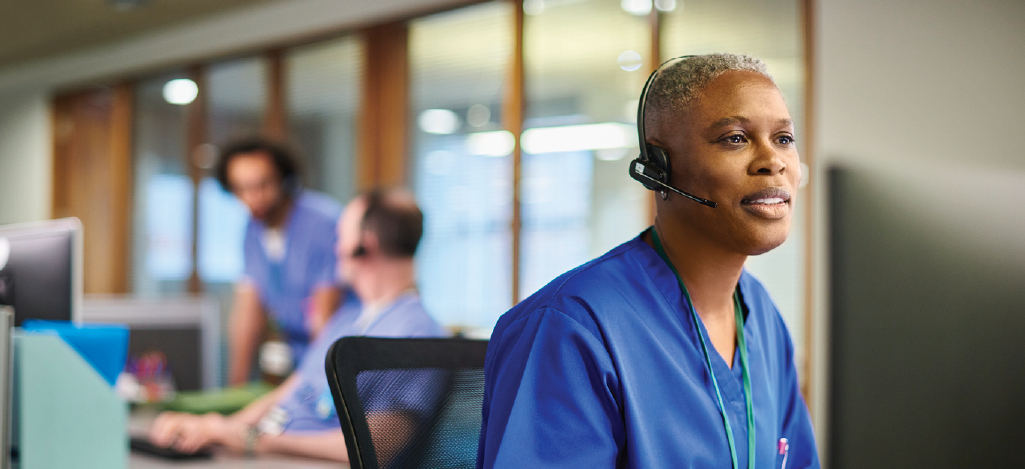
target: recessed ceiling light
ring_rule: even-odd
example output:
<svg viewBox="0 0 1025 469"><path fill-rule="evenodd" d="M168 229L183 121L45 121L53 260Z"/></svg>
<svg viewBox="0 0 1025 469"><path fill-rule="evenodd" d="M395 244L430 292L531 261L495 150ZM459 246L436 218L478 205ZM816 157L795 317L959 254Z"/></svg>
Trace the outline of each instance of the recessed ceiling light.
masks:
<svg viewBox="0 0 1025 469"><path fill-rule="evenodd" d="M198 95L198 87L196 83L189 79L175 79L167 82L163 88L163 96L166 101L171 104L182 105L186 105L192 103Z"/></svg>
<svg viewBox="0 0 1025 469"><path fill-rule="evenodd" d="M649 14L652 8L652 0L621 0L621 8L625 11L634 15L641 16Z"/></svg>
<svg viewBox="0 0 1025 469"><path fill-rule="evenodd" d="M620 54L617 60L617 62L620 68L625 71L635 71L641 68L643 64L643 59L640 54L632 50L627 50Z"/></svg>
<svg viewBox="0 0 1025 469"><path fill-rule="evenodd" d="M433 134L451 134L457 131L460 125L460 119L456 113L447 109L428 109L420 113L418 123L421 129L425 132Z"/></svg>
<svg viewBox="0 0 1025 469"><path fill-rule="evenodd" d="M665 12L671 12L676 9L678 4L676 0L654 0L654 5L657 10Z"/></svg>

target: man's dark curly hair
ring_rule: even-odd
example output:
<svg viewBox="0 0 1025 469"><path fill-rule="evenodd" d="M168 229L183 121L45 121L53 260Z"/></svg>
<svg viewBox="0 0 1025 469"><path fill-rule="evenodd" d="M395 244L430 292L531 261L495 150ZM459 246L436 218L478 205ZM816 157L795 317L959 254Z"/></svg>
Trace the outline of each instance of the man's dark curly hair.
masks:
<svg viewBox="0 0 1025 469"><path fill-rule="evenodd" d="M222 188L226 191L232 192L228 176L228 167L231 160L238 155L256 152L263 152L269 156L286 188L296 189L299 185L299 165L292 151L285 145L260 137L251 137L231 142L223 148L215 167L215 175Z"/></svg>

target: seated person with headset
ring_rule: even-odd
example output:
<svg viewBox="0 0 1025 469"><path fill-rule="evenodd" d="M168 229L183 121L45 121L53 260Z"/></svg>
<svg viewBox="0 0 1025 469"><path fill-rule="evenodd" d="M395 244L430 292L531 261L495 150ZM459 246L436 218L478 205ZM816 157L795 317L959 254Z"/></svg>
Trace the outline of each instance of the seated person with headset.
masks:
<svg viewBox="0 0 1025 469"><path fill-rule="evenodd" d="M741 55L717 54L674 59L653 72L641 94L638 116L641 156L630 164L630 175L658 193L654 227L598 258L559 277L502 316L494 329L486 356L483 413L477 467L616 468L684 467L815 468L820 466L808 411L799 391L791 339L779 312L761 283L744 270L746 257L764 253L782 244L789 233L801 170L794 139L794 125L782 96L760 60Z"/></svg>
<svg viewBox="0 0 1025 469"><path fill-rule="evenodd" d="M423 231L423 217L412 196L406 192L395 190L375 190L359 197L349 204L339 221L337 251L340 261L340 277L350 286L356 298L349 298L325 326L324 330L311 344L296 371L276 389L234 414L226 417L215 413L200 415L165 412L159 416L150 431L150 439L155 444L188 453L213 444L248 453L285 453L341 461L348 461L347 451L325 375L325 357L330 346L340 337L357 335L387 337L439 337L447 334L424 310L415 287L413 257Z"/></svg>

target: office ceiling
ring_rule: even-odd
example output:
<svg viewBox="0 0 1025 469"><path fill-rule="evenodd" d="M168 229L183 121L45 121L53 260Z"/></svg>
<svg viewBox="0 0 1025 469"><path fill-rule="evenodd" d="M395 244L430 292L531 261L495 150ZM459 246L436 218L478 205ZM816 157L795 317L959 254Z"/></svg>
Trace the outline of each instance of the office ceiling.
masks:
<svg viewBox="0 0 1025 469"><path fill-rule="evenodd" d="M2 0L2 13L0 17L0 69L34 59L102 45L146 32L252 5L262 4L281 0L142 0L142 5L132 8L116 8L115 3L132 3L126 0Z"/></svg>

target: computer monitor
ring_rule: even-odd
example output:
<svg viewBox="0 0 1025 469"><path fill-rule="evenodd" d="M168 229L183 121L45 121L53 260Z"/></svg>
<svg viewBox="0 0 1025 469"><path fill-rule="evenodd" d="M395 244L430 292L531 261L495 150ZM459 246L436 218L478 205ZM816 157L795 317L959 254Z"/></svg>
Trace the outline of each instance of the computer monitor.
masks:
<svg viewBox="0 0 1025 469"><path fill-rule="evenodd" d="M20 326L27 319L66 320L77 321L82 292L82 226L75 217L43 222L0 226L0 305L13 306L15 311L15 326Z"/></svg>
<svg viewBox="0 0 1025 469"><path fill-rule="evenodd" d="M82 309L82 321L89 323L113 323L127 325L130 329L128 357L137 359L141 355L151 352L158 352L165 357L178 391L209 390L221 387L221 362L220 305L216 297L141 298L133 296L90 295L85 298Z"/></svg>
<svg viewBox="0 0 1025 469"><path fill-rule="evenodd" d="M833 168L829 176L831 265L829 467L833 469L894 467L913 468L1025 467L1025 424L1025 243L1025 172L1002 169L987 170L930 163L911 166L855 166Z"/></svg>

